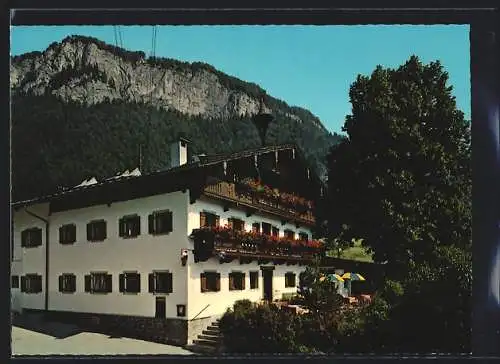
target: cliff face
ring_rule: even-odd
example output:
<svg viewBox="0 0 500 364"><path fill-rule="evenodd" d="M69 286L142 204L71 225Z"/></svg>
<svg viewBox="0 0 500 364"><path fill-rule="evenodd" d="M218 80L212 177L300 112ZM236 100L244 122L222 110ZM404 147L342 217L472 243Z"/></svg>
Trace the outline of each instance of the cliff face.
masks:
<svg viewBox="0 0 500 364"><path fill-rule="evenodd" d="M130 52L104 43L96 39L78 36L65 38L61 43L53 43L43 52L35 52L12 58L10 70L11 89L18 94L42 95L49 93L67 101L71 100L91 105L114 100L143 102L168 110L175 110L187 115L195 115L220 119L253 115L258 112L262 99L265 110L288 118L298 123L307 123L329 134L318 118L305 109L290 107L283 102L267 95L259 86L239 80L224 74L205 64L197 63L186 63L168 59L146 59L143 52Z"/></svg>

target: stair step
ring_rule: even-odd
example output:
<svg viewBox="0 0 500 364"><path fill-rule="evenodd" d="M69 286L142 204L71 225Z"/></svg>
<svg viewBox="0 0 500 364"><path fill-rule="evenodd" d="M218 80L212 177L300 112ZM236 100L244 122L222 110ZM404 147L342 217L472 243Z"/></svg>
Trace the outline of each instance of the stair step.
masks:
<svg viewBox="0 0 500 364"><path fill-rule="evenodd" d="M192 352L202 354L213 354L216 352L216 348L212 346L203 345L197 344L192 344L194 345L190 345L186 346L186 349Z"/></svg>
<svg viewBox="0 0 500 364"><path fill-rule="evenodd" d="M208 325L207 330L217 331L220 331L220 328L216 326L209 326Z"/></svg>
<svg viewBox="0 0 500 364"><path fill-rule="evenodd" d="M201 334L203 335L198 335L198 339L208 340L217 341L217 343L220 339L220 336L218 335L211 335Z"/></svg>
<svg viewBox="0 0 500 364"><path fill-rule="evenodd" d="M211 329L207 328L207 329L202 331L202 334L207 335L218 335L220 334L220 330L216 329Z"/></svg>
<svg viewBox="0 0 500 364"><path fill-rule="evenodd" d="M198 345L209 346L213 347L215 349L219 344L220 343L216 340L198 339L197 340L193 340L193 343Z"/></svg>

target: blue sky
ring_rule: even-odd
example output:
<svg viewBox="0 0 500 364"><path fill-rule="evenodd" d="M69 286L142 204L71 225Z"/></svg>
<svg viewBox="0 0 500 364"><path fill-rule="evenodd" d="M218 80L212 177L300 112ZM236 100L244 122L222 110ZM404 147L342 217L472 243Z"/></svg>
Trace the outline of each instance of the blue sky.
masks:
<svg viewBox="0 0 500 364"><path fill-rule="evenodd" d="M222 71L246 81L257 83L271 95L288 103L306 108L318 116L330 131L340 132L346 115L350 113L351 107L348 98L349 87L358 74L370 74L376 66L397 67L415 53L424 62L440 60L450 77L459 108L470 118L470 78L469 25L435 26L301 26L157 26L156 56L172 58L190 62L199 61L208 63ZM16 55L35 50L43 50L51 43L73 34L92 36L115 45L113 26L26 26L11 28L11 54ZM143 50L148 56L151 52L152 26L121 26L123 46L129 50Z"/></svg>

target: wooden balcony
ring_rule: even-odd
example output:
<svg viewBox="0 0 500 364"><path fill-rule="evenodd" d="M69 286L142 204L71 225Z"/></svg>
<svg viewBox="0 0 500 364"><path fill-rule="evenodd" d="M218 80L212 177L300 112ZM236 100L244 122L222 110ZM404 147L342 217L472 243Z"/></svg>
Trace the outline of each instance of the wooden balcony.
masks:
<svg viewBox="0 0 500 364"><path fill-rule="evenodd" d="M324 248L320 242L316 241L291 241L284 238L273 237L258 233L236 231L226 228L201 228L203 229L194 229L190 237L193 238L195 245L195 251L204 251L207 259L214 256L219 257L221 263L229 262L235 259L239 259L241 264L250 262L256 260L261 263L288 264L305 264L313 260L315 254L321 253Z"/></svg>
<svg viewBox="0 0 500 364"><path fill-rule="evenodd" d="M311 208L305 208L300 211L296 208L283 204L277 199L272 199L258 193L246 191L242 192L235 183L222 181L215 184L207 186L204 191L204 195L223 200L236 205L241 206L275 215L280 217L284 220L310 226L315 225L315 217Z"/></svg>

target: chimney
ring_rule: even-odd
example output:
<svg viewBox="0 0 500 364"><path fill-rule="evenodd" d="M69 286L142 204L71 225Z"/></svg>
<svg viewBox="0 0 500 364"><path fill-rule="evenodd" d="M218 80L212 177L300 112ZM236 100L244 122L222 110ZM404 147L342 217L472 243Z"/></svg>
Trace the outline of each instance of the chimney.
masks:
<svg viewBox="0 0 500 364"><path fill-rule="evenodd" d="M188 140L183 138L179 138L179 139L171 144L170 149L170 161L171 159L170 167L173 168L178 167L187 163L188 161L188 144L191 142Z"/></svg>

